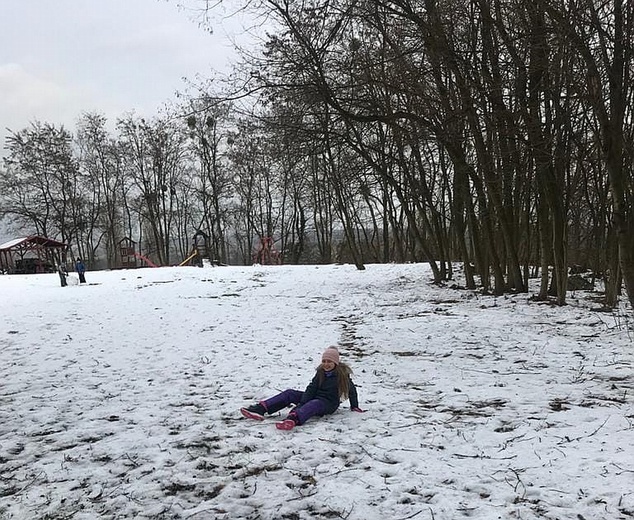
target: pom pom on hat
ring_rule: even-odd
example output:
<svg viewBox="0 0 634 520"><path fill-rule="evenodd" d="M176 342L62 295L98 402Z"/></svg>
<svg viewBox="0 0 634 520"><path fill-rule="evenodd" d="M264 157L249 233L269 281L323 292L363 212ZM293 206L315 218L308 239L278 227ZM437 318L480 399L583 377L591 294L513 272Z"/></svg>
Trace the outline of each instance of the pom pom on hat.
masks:
<svg viewBox="0 0 634 520"><path fill-rule="evenodd" d="M335 363L335 364L339 364L340 360L339 352L338 351L337 347L333 346L329 346L324 352L322 355L322 361L331 361Z"/></svg>

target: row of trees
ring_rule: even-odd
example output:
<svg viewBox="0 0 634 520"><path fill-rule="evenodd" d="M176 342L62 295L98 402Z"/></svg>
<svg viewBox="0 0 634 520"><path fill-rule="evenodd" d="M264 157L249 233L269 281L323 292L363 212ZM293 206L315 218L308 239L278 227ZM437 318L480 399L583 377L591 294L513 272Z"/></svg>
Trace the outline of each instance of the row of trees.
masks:
<svg viewBox="0 0 634 520"><path fill-rule="evenodd" d="M39 234L58 238L72 246L73 254L85 258L92 264L103 262L109 267L117 266L118 244L126 236L140 244L143 254L159 265L179 263L191 253L192 237L198 229L209 235L213 257L222 262L229 262L228 242L234 245L232 261L250 263L254 238L268 232L251 210L259 205L255 198L263 195L255 190L259 172L251 171L241 176L241 164L254 168L258 160L253 150L239 145L258 140L255 134L248 137L235 128L229 131L228 110L224 104L195 111L190 107L178 107L149 121L130 115L118 119L114 134L108 131L106 118L97 114L82 114L75 133L50 123L34 122L30 127L11 134L7 140L8 155L0 176L0 211L18 227ZM232 161L237 167L227 168Z"/></svg>
<svg viewBox="0 0 634 520"><path fill-rule="evenodd" d="M252 0L247 3L269 23L261 52L250 52L235 72L244 82L231 93L197 96L148 122L128 115L120 119L112 136L102 116L83 115L74 136L53 125L40 123L11 135L0 190L0 211L38 230L74 244L87 259L103 248L111 262L120 236L134 237L163 265L185 258L195 229L209 233L215 255L222 261L250 262L259 238L274 236L286 262L328 262L338 259L351 260L361 269L366 262L428 261L438 283L451 277L453 261L463 262L468 287L496 292L528 291L528 279L536 273L542 277L538 297L565 303L569 265L591 268L606 279L606 305L614 306L624 281L631 303L634 299L634 190L632 163L634 139L632 86L634 4L622 1L412 0Z"/></svg>
<svg viewBox="0 0 634 520"><path fill-rule="evenodd" d="M82 114L74 132L48 122L34 122L29 127L10 134L6 146L8 153L0 173L0 216L9 218L17 229L56 238L71 245L72 256L82 256L93 266L116 267L119 262L119 243L125 236L140 244L142 254L158 265L172 265L180 262L192 253L193 237L200 229L208 238L209 257L223 263L251 264L263 242L271 236L286 262L331 262L339 242L334 208L326 186L318 175L303 179L297 168L301 159L284 148L278 131L268 132L255 118L238 114L227 100L205 98L188 99L184 104L171 107L149 121L130 114L117 119L113 132L104 116L92 113Z"/></svg>

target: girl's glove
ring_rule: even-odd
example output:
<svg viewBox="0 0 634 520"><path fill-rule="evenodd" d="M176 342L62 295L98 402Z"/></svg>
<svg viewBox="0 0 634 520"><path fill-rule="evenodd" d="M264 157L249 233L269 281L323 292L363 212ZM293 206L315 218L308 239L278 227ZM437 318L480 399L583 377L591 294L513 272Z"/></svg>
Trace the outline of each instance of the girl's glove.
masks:
<svg viewBox="0 0 634 520"><path fill-rule="evenodd" d="M355 412L364 413L367 411L357 407L351 407L351 411Z"/></svg>

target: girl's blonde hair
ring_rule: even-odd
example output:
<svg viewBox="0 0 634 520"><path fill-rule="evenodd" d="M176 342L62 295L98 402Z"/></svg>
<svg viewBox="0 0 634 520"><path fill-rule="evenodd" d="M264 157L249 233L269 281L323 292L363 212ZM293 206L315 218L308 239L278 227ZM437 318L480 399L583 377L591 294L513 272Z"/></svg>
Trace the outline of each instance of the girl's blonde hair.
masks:
<svg viewBox="0 0 634 520"><path fill-rule="evenodd" d="M349 393L349 384L350 378L353 372L350 366L343 362L339 362L333 371L337 374L339 397L344 401L348 399ZM317 368L319 380L319 384L323 383L325 376L325 372L321 366Z"/></svg>

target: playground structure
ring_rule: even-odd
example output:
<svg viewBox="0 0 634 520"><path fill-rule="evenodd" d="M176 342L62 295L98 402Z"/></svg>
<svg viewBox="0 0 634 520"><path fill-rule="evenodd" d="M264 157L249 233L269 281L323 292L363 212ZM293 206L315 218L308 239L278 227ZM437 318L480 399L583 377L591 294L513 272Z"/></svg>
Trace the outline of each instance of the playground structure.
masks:
<svg viewBox="0 0 634 520"><path fill-rule="evenodd" d="M120 240L118 244L119 250L119 257L118 266L121 268L137 268L136 246L136 242L128 237L124 237L124 238Z"/></svg>
<svg viewBox="0 0 634 520"><path fill-rule="evenodd" d="M209 258L209 238L207 234L200 230L197 230L192 239L192 251L188 257L184 261L179 264L180 267L191 262L194 266L203 267L203 261L205 258Z"/></svg>
<svg viewBox="0 0 634 520"><path fill-rule="evenodd" d="M150 260L150 259L136 251L136 242L128 237L125 237L119 241L119 259L118 266L121 268L135 268L139 267L137 260L140 260L150 267L159 267Z"/></svg>
<svg viewBox="0 0 634 520"><path fill-rule="evenodd" d="M119 257L118 266L121 268L134 268L146 265L150 267L159 267L147 257L136 251L136 242L128 237L124 237L119 243ZM183 266L190 263L197 266L203 267L203 259L207 258L209 249L208 244L208 236L199 229L194 235L192 241L193 244L191 253L178 265ZM143 264L139 266L139 259Z"/></svg>
<svg viewBox="0 0 634 520"><path fill-rule="evenodd" d="M282 260L280 252L275 249L273 238L269 236L269 237L260 237L260 243L256 252L253 256L254 263L262 265L280 265Z"/></svg>

